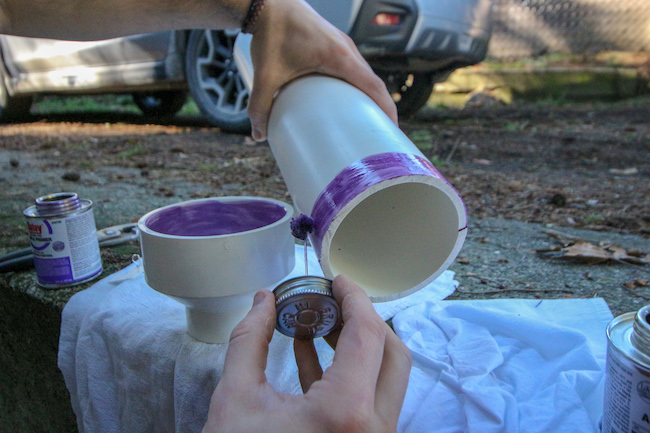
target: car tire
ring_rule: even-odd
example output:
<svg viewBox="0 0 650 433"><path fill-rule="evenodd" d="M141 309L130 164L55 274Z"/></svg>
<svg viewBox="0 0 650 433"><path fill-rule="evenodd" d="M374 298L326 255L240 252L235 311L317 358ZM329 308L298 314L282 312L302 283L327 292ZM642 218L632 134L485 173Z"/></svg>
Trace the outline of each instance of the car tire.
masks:
<svg viewBox="0 0 650 433"><path fill-rule="evenodd" d="M132 94L134 102L146 117L163 117L175 115L185 104L187 100L187 92L182 90L169 90L165 91L137 92Z"/></svg>
<svg viewBox="0 0 650 433"><path fill-rule="evenodd" d="M7 79L8 75L3 65L0 68L0 122L6 122L23 120L29 117L33 98L30 96L11 96L7 84Z"/></svg>
<svg viewBox="0 0 650 433"><path fill-rule="evenodd" d="M411 73L395 72L397 73L380 74L384 80L397 106L398 115L402 117L408 117L413 115L419 111L428 101L432 93L434 85L436 81L430 73Z"/></svg>
<svg viewBox="0 0 650 433"><path fill-rule="evenodd" d="M242 78L239 74L233 55L234 44L238 31L234 30L192 30L189 36L186 54L186 75L191 95L198 107L210 123L228 132L243 133L250 133L251 128L247 110L249 92Z"/></svg>

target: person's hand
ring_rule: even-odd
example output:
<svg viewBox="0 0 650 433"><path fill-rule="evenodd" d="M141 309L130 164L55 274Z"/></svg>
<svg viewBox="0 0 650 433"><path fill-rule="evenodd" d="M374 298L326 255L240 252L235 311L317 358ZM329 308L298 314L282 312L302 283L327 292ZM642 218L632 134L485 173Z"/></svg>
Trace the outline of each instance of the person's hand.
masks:
<svg viewBox="0 0 650 433"><path fill-rule="evenodd" d="M251 121L253 138L258 141L266 139L268 119L274 95L280 88L294 79L312 73L318 73L341 78L369 95L393 121L397 124L397 112L396 107L382 80L375 74L359 52L351 38L339 30L319 15L303 0L266 0L266 5L260 15L254 31L251 43L251 55L255 72L253 86L249 101L248 112Z"/></svg>
<svg viewBox="0 0 650 433"><path fill-rule="evenodd" d="M331 367L322 372L312 340L295 340L296 359L304 395L298 396L279 393L268 383L265 373L268 351L276 319L275 314L274 296L268 291L257 292L252 310L233 331L227 352L223 374L212 398L204 433L225 432L231 433L254 432L310 433L315 432L367 433L395 432L406 390L411 366L410 351L376 313L369 299L362 289L345 277L340 276L334 279L333 290L336 300L341 304L344 324L340 331L330 336L328 343L335 345L335 355Z"/></svg>

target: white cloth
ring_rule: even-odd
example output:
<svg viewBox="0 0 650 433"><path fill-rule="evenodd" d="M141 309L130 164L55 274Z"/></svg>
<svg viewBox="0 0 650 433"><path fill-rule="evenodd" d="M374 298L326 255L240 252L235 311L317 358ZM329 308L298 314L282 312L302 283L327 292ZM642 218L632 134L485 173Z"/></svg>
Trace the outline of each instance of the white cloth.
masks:
<svg viewBox="0 0 650 433"><path fill-rule="evenodd" d="M399 313L392 319L396 332L412 351L413 365L408 389L398 428L400 432L421 432L434 431L438 433L465 432L489 433L494 432L599 433L598 424L602 410L604 371L606 352L606 327L612 316L603 299L526 300L518 299L495 300L426 302Z"/></svg>
<svg viewBox="0 0 650 433"><path fill-rule="evenodd" d="M226 344L203 344L186 335L185 307L146 286L141 266L133 264L74 295L63 309L58 364L70 393L80 432L121 432L126 433L149 432L200 432L205 421L211 395L218 382L223 366ZM292 340L276 332L270 347L267 375L271 383L281 392L301 393L293 354ZM417 299L442 299L453 293L457 284L451 271L419 292ZM304 248L296 246L296 268L287 278L305 275ZM308 248L309 274L322 276L314 251ZM324 364L331 363L333 352L322 340L317 344ZM405 298L384 307L394 309L398 305L409 305L413 302Z"/></svg>
<svg viewBox="0 0 650 433"><path fill-rule="evenodd" d="M605 352L604 328L612 315L602 299L546 301L508 300L480 301L439 301L452 294L457 285L451 272L447 271L433 283L410 297L376 306L382 318L392 317L395 330L413 352L414 364L398 431L409 432L518 431L593 432L602 407L602 376ZM80 432L180 432L200 432L205 421L211 395L220 377L227 345L199 343L185 334L185 307L147 287L139 267L132 265L72 297L63 311L58 363L70 393ZM267 376L278 391L300 393L291 340L276 332L270 347ZM333 351L319 338L317 348L324 367L331 363ZM297 266L289 277L305 274L302 247L296 249ZM310 250L310 274L317 274L317 261Z"/></svg>

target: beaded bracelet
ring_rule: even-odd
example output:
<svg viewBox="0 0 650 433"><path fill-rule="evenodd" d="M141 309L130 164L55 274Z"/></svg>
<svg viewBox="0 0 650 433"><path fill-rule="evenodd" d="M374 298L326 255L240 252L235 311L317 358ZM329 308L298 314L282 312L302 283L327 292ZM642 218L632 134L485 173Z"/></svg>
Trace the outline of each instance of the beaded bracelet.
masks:
<svg viewBox="0 0 650 433"><path fill-rule="evenodd" d="M254 32L256 23L259 16L265 5L265 0L252 0L246 16L242 24L241 28L241 32L251 34Z"/></svg>

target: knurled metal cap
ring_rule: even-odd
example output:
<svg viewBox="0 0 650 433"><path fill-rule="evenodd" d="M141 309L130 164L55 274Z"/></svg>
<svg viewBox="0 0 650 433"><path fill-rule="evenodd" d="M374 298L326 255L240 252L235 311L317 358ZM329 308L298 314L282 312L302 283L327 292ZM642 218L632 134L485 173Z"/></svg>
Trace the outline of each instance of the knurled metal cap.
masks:
<svg viewBox="0 0 650 433"><path fill-rule="evenodd" d="M277 318L276 329L283 334L293 338L310 339L327 335L340 326L342 320L340 309L332 294L331 285L331 280L314 276L304 276L287 280L276 287L273 291L276 301L276 308Z"/></svg>

